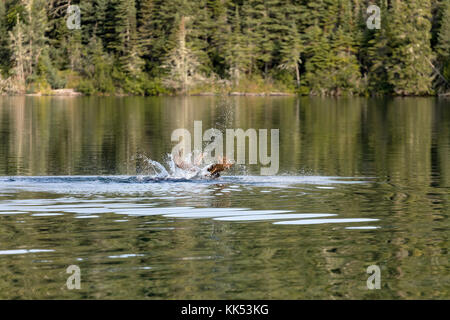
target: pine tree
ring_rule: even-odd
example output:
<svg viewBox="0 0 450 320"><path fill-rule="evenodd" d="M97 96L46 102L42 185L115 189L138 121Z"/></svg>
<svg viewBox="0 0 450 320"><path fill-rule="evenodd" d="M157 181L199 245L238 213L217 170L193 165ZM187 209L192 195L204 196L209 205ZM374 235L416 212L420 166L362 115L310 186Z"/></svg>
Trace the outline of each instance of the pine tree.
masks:
<svg viewBox="0 0 450 320"><path fill-rule="evenodd" d="M46 1L44 0L28 0L26 4L28 15L27 32L29 36L29 44L28 42L29 51L31 55L31 59L29 59L29 66L30 74L33 74L33 69L37 63L45 46L46 48L47 39L45 34L47 26Z"/></svg>
<svg viewBox="0 0 450 320"><path fill-rule="evenodd" d="M92 25L93 29L91 34L101 38L104 39L106 33L107 19L106 14L108 6L108 2L112 0L94 0L93 3L93 16L92 14L93 20L93 24ZM86 13L83 18L83 22L84 21L88 18Z"/></svg>
<svg viewBox="0 0 450 320"><path fill-rule="evenodd" d="M332 88L333 94L340 95L341 91L345 91L350 94L355 94L360 93L361 87L361 77L359 64L357 58L358 49L354 38L356 35L356 25L353 19L352 13L353 9L350 2L346 0L339 0L339 15L337 31L334 34L332 38L332 49L331 62L332 68L330 71L330 75L334 83Z"/></svg>
<svg viewBox="0 0 450 320"><path fill-rule="evenodd" d="M90 79L86 82L81 84L83 87L83 91L89 94L93 93L96 91L103 93L114 93L115 89L111 75L113 71L112 64L112 59L108 54L104 52L104 46L101 39L94 35L87 46L86 55L84 60L85 64L83 68L86 79Z"/></svg>
<svg viewBox="0 0 450 320"><path fill-rule="evenodd" d="M438 40L438 45L437 47L439 55L445 58L450 58L450 1L448 0L443 2L443 7L442 5L443 11L441 21L441 26L439 31Z"/></svg>
<svg viewBox="0 0 450 320"><path fill-rule="evenodd" d="M282 39L280 45L281 62L280 67L282 69L290 70L295 72L296 83L297 87L300 87L300 71L299 66L302 62L300 56L304 50L302 41L296 25L295 21L292 21L290 28L287 28L285 36Z"/></svg>
<svg viewBox="0 0 450 320"><path fill-rule="evenodd" d="M305 46L306 61L305 65L306 71L305 80L311 94L326 95L328 94L339 95L344 91L351 94L359 92L361 86L359 66L357 58L357 49L354 37L356 26L353 20L351 3L345 0L339 1L322 0L317 2L309 1L306 2L306 9L312 10L311 16L307 23L305 12L303 18L306 24L314 23L305 30Z"/></svg>
<svg viewBox="0 0 450 320"><path fill-rule="evenodd" d="M116 57L120 70L129 75L138 75L141 71L143 66L143 62L140 57L139 47L137 41L136 8L134 0L112 0L107 7L106 15L105 34L104 38L106 42L106 49Z"/></svg>
<svg viewBox="0 0 450 320"><path fill-rule="evenodd" d="M49 45L50 49L49 52L50 59L55 67L59 69L69 69L79 71L81 67L82 34L81 30L70 30L67 28L68 8L74 2L70 0L56 0L48 3L48 15L49 21L47 31Z"/></svg>
<svg viewBox="0 0 450 320"><path fill-rule="evenodd" d="M391 23L390 14L387 0L383 0L379 5L381 12L381 29L377 30L377 29L370 30L365 27L365 18L361 26L365 31L363 47L363 53L362 64L367 73L368 83L368 89L371 94L389 94L394 90L388 80L388 72L387 68L388 64L388 60L391 55L390 41L388 37L388 31Z"/></svg>
<svg viewBox="0 0 450 320"><path fill-rule="evenodd" d="M193 52L188 46L186 39L188 31L186 26L188 18L183 16L180 19L176 45L169 54L166 59L163 68L167 70L167 75L164 82L167 86L181 93L188 93L190 88L203 79L198 70L199 63L197 58Z"/></svg>
<svg viewBox="0 0 450 320"><path fill-rule="evenodd" d="M270 65L274 48L270 33L270 18L267 6L265 0L249 0L242 5L243 31L247 58L250 62L248 72L251 78L253 72L259 73L259 61L261 64L264 75L267 76L269 65Z"/></svg>
<svg viewBox="0 0 450 320"><path fill-rule="evenodd" d="M343 90L349 94L358 94L361 90L361 76L358 61L356 57L356 49L354 46L354 42L351 36L351 33L344 31L344 27L340 26L337 31L332 43L332 53L330 61L329 78L333 81L332 85L329 89L331 94L340 95Z"/></svg>
<svg viewBox="0 0 450 320"><path fill-rule="evenodd" d="M304 22L298 17L302 17L302 6L294 1L286 3L285 1L272 1L270 8L272 21L271 26L271 32L275 47L274 57L273 59L280 69L289 71L291 77L295 78L295 84L299 89L301 80L300 69L302 62L301 55L305 52L303 35L300 31L300 27L304 26Z"/></svg>
<svg viewBox="0 0 450 320"><path fill-rule="evenodd" d="M446 0L443 5L443 11L441 21L441 25L438 36L438 40L437 51L439 59L439 63L441 66L442 74L446 79L447 83L445 84L448 89L450 81L450 1Z"/></svg>
<svg viewBox="0 0 450 320"><path fill-rule="evenodd" d="M149 50L151 53L151 57L148 64L149 73L155 77L159 77L161 72L161 68L167 55L177 44L177 37L179 29L179 16L189 16L187 3L183 0L154 0L151 12L151 40L149 44Z"/></svg>
<svg viewBox="0 0 450 320"><path fill-rule="evenodd" d="M242 33L241 26L241 20L239 12L239 7L235 6L234 15L230 17L231 26L228 34L225 59L229 67L229 75L234 85L238 84L244 73L247 69L250 62L246 53L244 37Z"/></svg>
<svg viewBox="0 0 450 320"><path fill-rule="evenodd" d="M55 0L2 0L0 4L0 73L9 81L1 80L2 86L23 92L35 84L54 88L63 86L62 75L76 79L77 72L82 78L81 86L88 92L122 92L141 94L164 76L165 84L177 91L186 92L206 75L211 79L230 79L235 86L247 78L258 84L262 75L267 81L265 85L280 84L293 90L294 84L310 94L355 94L369 92L373 94L421 95L436 92L447 90L450 76L449 0L412 0L408 2L397 0L326 0ZM80 4L82 16L82 30L67 30L67 7L72 4ZM381 7L382 22L380 30L369 30L366 25L368 5L374 3Z"/></svg>
<svg viewBox="0 0 450 320"><path fill-rule="evenodd" d="M199 63L200 73L211 75L212 69L211 61L208 54L209 40L211 35L210 28L212 23L210 20L210 14L207 5L207 0L197 0L190 5L189 12L188 26L189 32L187 35L187 41L190 43L191 49L197 58Z"/></svg>
<svg viewBox="0 0 450 320"><path fill-rule="evenodd" d="M26 26L21 20L19 15L17 15L17 21L15 26L13 30L10 34L11 52L12 52L11 59L12 57L11 83L12 91L20 93L24 93L26 88L26 78L32 73L27 68L29 64L28 62L31 58L31 53L29 52L27 44L29 40L26 30Z"/></svg>
<svg viewBox="0 0 450 320"><path fill-rule="evenodd" d="M153 29L152 28L152 16L153 4L154 0L141 0L137 2L138 6L137 18L138 40L138 45L140 49L141 57L148 60L151 56L151 45Z"/></svg>
<svg viewBox="0 0 450 320"><path fill-rule="evenodd" d="M2 1L0 1L0 78L2 74L6 74L9 68L10 52L8 42L8 33L6 21L6 12L5 3Z"/></svg>
<svg viewBox="0 0 450 320"><path fill-rule="evenodd" d="M388 31L389 46L392 48L390 57L387 62L387 67L388 82L392 87L396 95L417 95L428 94L431 92L432 80L432 68L431 61L433 57L430 44L431 31L430 14L431 16L430 0L415 0L405 3L399 0L395 0L392 5L391 13L389 17L391 20Z"/></svg>
<svg viewBox="0 0 450 320"><path fill-rule="evenodd" d="M210 30L209 43L207 50L212 66L214 73L218 75L222 78L226 78L228 70L226 60L227 52L227 46L231 33L231 29L232 23L230 22L231 16L227 14L229 9L234 7L230 2L230 0L208 0L209 16L209 22L208 29Z"/></svg>
<svg viewBox="0 0 450 320"><path fill-rule="evenodd" d="M269 1L266 0L256 6L261 12L261 20L259 23L258 33L260 38L258 46L259 55L258 60L260 60L264 67L264 77L267 78L268 76L269 69L272 59L274 48L273 33L271 33L271 29L273 26L273 21L269 13ZM272 0L272 2L276 2L276 0ZM274 5L274 3L271 4Z"/></svg>
<svg viewBox="0 0 450 320"><path fill-rule="evenodd" d="M322 30L318 25L310 26L306 31L305 40L305 46L306 62L305 67L306 71L305 78L305 84L310 88L310 94L317 95L324 95L328 93L328 91L330 80L328 71L330 67L331 53L329 40Z"/></svg>
<svg viewBox="0 0 450 320"><path fill-rule="evenodd" d="M46 45L46 39L45 32L47 24L47 17L45 4L45 0L32 0L28 1L23 1L20 3L24 10L24 18L20 19L20 13L16 17L16 25L10 33L10 47L12 54L12 76L11 80L14 88L17 92L24 92L26 88L26 81L36 72L35 68Z"/></svg>

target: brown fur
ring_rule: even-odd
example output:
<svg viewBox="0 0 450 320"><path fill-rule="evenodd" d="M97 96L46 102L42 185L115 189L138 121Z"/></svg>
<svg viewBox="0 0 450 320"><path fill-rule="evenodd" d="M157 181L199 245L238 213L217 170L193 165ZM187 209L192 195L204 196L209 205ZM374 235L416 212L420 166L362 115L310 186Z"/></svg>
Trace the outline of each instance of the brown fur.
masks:
<svg viewBox="0 0 450 320"><path fill-rule="evenodd" d="M208 172L210 173L210 177L217 178L220 176L220 173L231 168L233 165L233 163L225 158L219 158L219 161L208 168ZM196 166L200 165L200 164L203 159L203 154L202 154L194 160L194 164L192 164L182 160L181 156L181 152L179 156L174 157L174 159L175 165L179 168L183 170L188 170L192 171L195 170L194 165Z"/></svg>
<svg viewBox="0 0 450 320"><path fill-rule="evenodd" d="M210 172L211 176L216 177L220 176L220 172L222 172L229 169L233 166L233 163L229 162L226 158L223 158L219 163L213 164L209 169L208 167L208 172Z"/></svg>

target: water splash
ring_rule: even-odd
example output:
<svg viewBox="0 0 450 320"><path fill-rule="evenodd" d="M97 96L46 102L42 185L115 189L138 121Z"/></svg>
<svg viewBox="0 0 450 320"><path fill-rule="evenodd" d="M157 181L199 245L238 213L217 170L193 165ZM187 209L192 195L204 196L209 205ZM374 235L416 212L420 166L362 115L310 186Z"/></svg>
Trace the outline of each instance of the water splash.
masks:
<svg viewBox="0 0 450 320"><path fill-rule="evenodd" d="M186 168L182 168L176 163L172 154L168 154L165 161L165 166L159 162L153 160L144 156L141 157L146 166L145 174L139 176L143 179L153 178L154 179L179 179L184 180L211 179L211 175L208 169L218 162L213 162L205 163L203 156L203 154L196 151L194 151L180 158L183 163L186 164Z"/></svg>
<svg viewBox="0 0 450 320"><path fill-rule="evenodd" d="M153 169L154 173L154 177L159 178L166 178L170 175L169 174L165 167L160 164L159 162L151 160L152 159L146 159L146 161L150 168Z"/></svg>

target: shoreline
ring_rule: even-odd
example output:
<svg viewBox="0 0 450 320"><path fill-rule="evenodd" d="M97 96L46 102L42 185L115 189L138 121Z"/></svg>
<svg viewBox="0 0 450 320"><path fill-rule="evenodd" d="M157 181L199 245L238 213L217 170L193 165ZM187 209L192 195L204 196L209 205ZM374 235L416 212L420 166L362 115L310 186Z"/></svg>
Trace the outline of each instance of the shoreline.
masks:
<svg viewBox="0 0 450 320"><path fill-rule="evenodd" d="M218 93L214 92L201 92L189 94L168 94L154 95L161 97L215 97L219 96L240 97L286 97L303 96L297 93L281 92L238 92L235 91ZM77 91L74 89L55 89L50 92L42 93L43 92L35 93L9 94L0 94L0 96L15 96L38 97L85 97L89 96L106 97L127 97L138 96L140 95L126 94L99 94L87 95ZM407 96L385 95L366 96L362 95L353 95L350 97L411 97L415 98L424 97L450 98L450 91L445 93L442 93L433 95L419 96ZM350 96L323 96L325 97L344 98ZM305 97L312 95L303 95Z"/></svg>
<svg viewBox="0 0 450 320"><path fill-rule="evenodd" d="M277 96L282 97L295 96L299 95L294 93L280 92L233 92L225 93L203 92L188 94L172 94L174 95L167 94L157 95L160 96L168 96L166 97L175 96L228 96L267 97L275 97ZM73 89L56 89L58 90L53 90L49 93L36 93L14 94L4 94L4 96L33 96L38 97L49 96L47 97L58 96L74 97L85 96L89 96L77 91ZM113 97L134 96L138 96L131 94L113 94L109 95L95 94L91 96L106 96Z"/></svg>

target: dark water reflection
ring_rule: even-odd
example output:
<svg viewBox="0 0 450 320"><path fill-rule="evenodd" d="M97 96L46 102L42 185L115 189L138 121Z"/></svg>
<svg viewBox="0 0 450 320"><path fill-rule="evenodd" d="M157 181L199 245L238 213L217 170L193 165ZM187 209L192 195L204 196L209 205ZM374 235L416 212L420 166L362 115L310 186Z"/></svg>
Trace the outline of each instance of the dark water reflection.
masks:
<svg viewBox="0 0 450 320"><path fill-rule="evenodd" d="M450 167L450 101L434 99L338 99L255 98L74 98L0 97L0 252L0 298L77 298L222 299L403 298L450 298L450 275L448 258ZM135 175L145 173L141 155L162 162L173 146L169 139L174 128L186 128L193 131L193 120L202 120L204 128L280 129L280 171L277 177L260 177L258 166L246 166L217 181L140 181ZM66 286L66 267L78 264L82 273L82 290L69 291ZM371 264L381 267L382 289L371 291L366 288L366 270ZM367 219L352 222L284 225L279 222L321 219ZM312 214L306 219L263 219L262 215Z"/></svg>

